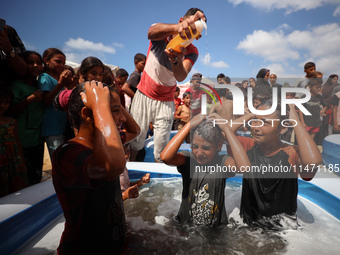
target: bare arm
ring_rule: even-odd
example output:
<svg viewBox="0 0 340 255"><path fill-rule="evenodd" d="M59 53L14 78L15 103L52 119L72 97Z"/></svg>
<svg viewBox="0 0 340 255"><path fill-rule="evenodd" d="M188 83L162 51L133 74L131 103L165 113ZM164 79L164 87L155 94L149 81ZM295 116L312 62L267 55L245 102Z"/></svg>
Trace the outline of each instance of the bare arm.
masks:
<svg viewBox="0 0 340 255"><path fill-rule="evenodd" d="M126 119L126 121L123 125L126 131L126 143L129 142L137 137L140 133L140 128L138 124L135 121L127 110L122 106L121 105L121 109Z"/></svg>
<svg viewBox="0 0 340 255"><path fill-rule="evenodd" d="M25 99L21 101L21 102L14 105L10 108L10 114L13 116L15 116L19 114L28 107L31 103L35 102L42 101L43 96L43 92L40 92L40 90L38 90L36 91Z"/></svg>
<svg viewBox="0 0 340 255"><path fill-rule="evenodd" d="M130 89L131 85L127 83L126 83L122 86L121 90L125 93L130 97L133 98L135 94L131 89L131 87Z"/></svg>
<svg viewBox="0 0 340 255"><path fill-rule="evenodd" d="M228 158L225 163L226 166L230 165L232 166L236 166L239 172L241 168L242 167L246 167L251 165L247 154L241 143L237 138L232 129L226 124L218 124L218 125L224 134L224 136L226 139L231 149L233 157ZM209 115L209 118L217 119L221 119L222 117L215 113L211 114L213 115Z"/></svg>
<svg viewBox="0 0 340 255"><path fill-rule="evenodd" d="M124 170L126 162L123 147L120 136L117 129L116 124L113 118L110 106L110 92L108 88L103 86L99 81L97 86L95 81L90 82L86 82L85 87L86 93L81 93L82 98L85 105L82 112L88 108L92 110L94 123L93 158L87 168L88 174L91 179L113 179L119 176Z"/></svg>
<svg viewBox="0 0 340 255"><path fill-rule="evenodd" d="M61 90L67 85L69 79L70 80L72 78L72 74L70 70L64 70L60 76L59 80L56 86L50 91L44 92L43 100L43 104L48 105L53 102L53 101L55 97L59 92Z"/></svg>
<svg viewBox="0 0 340 255"><path fill-rule="evenodd" d="M185 162L185 157L181 153L177 153L181 145L189 133L191 128L194 128L206 118L206 116L202 115L198 114L200 115L197 115L184 126L170 141L163 150L160 156L162 161L166 164L169 165L180 166L184 164Z"/></svg>
<svg viewBox="0 0 340 255"><path fill-rule="evenodd" d="M313 165L317 165L321 164L322 160L321 154L319 150L312 137L310 136L301 122L295 110L294 105L289 105L290 107L289 119L295 120L297 124L294 129L296 136L299 151L300 159L298 160L298 164L301 164L303 169L300 173L301 178L305 180L311 180L315 175L317 170L317 166L313 168Z"/></svg>

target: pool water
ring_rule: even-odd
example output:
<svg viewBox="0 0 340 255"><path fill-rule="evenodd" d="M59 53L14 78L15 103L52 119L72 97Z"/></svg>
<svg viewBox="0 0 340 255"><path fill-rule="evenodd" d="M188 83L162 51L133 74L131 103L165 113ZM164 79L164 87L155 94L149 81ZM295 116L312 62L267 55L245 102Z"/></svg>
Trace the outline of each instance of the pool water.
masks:
<svg viewBox="0 0 340 255"><path fill-rule="evenodd" d="M264 230L260 228L251 228L244 224L239 215L239 208L241 192L241 183L228 181L225 189L226 203L226 208L229 218L229 225L218 228L179 227L172 223L172 217L177 214L180 205L182 185L181 178L171 178L167 179L152 179L150 184L141 188L139 198L123 201L128 225L128 246L126 254L292 254L338 254L340 247L339 241L340 235L340 221L308 200L299 196L298 205L298 224L290 219L283 217L281 221L284 230L276 231Z"/></svg>

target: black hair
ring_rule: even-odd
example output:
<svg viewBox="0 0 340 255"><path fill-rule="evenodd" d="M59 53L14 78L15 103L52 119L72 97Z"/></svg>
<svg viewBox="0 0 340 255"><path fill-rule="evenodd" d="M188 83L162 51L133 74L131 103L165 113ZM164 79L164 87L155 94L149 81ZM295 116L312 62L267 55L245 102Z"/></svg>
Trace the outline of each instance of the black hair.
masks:
<svg viewBox="0 0 340 255"><path fill-rule="evenodd" d="M62 55L66 58L65 54L60 50L56 48L49 48L45 50L42 57L43 57L44 68L45 72L48 67L46 63L46 61L50 60L54 55L58 55L58 54Z"/></svg>
<svg viewBox="0 0 340 255"><path fill-rule="evenodd" d="M73 90L70 96L68 110L68 112L72 127L79 130L79 128L84 122L81 116L81 111L84 106L85 106L81 97L80 92L85 92L85 82L82 83L77 85ZM113 88L105 84L102 85L108 87L110 91L112 91L116 92Z"/></svg>
<svg viewBox="0 0 340 255"><path fill-rule="evenodd" d="M227 84L230 84L231 83L231 79L227 76L226 76L222 78Z"/></svg>
<svg viewBox="0 0 340 255"><path fill-rule="evenodd" d="M228 89L226 88L216 88L216 91L219 96L226 97L226 94Z"/></svg>
<svg viewBox="0 0 340 255"><path fill-rule="evenodd" d="M37 52L33 51L26 51L22 53L21 56L22 57L24 58L25 62L27 62L28 57L32 55L35 55L39 57L42 63L43 63L43 59L41 55Z"/></svg>
<svg viewBox="0 0 340 255"><path fill-rule="evenodd" d="M103 72L104 70L104 65L101 60L95 57L91 56L86 58L82 61L82 62L79 68L78 73L78 74L82 75L85 80L87 81L87 77L86 76L88 71L94 67L96 67L98 66L103 68Z"/></svg>
<svg viewBox="0 0 340 255"><path fill-rule="evenodd" d="M281 100L278 99L277 107L276 107L275 111L274 111L277 116L280 120L281 121L287 119L288 119L289 113L289 109L288 105L284 105L286 106L286 115L281 115ZM273 103L273 101L271 98L263 101L256 107L258 108L263 105L266 106L271 107Z"/></svg>
<svg viewBox="0 0 340 255"><path fill-rule="evenodd" d="M117 76L123 76L121 77L129 76L128 72L124 69L121 68L117 70L116 75Z"/></svg>
<svg viewBox="0 0 340 255"><path fill-rule="evenodd" d="M222 73L221 73L217 75L217 79L225 77L226 76Z"/></svg>
<svg viewBox="0 0 340 255"><path fill-rule="evenodd" d="M304 66L304 68L305 70L311 68L312 67L316 67L315 63L313 62L307 62Z"/></svg>
<svg viewBox="0 0 340 255"><path fill-rule="evenodd" d="M104 69L102 83L104 83L110 86L111 85L114 83L114 77L112 71L110 67L106 65L104 65Z"/></svg>
<svg viewBox="0 0 340 255"><path fill-rule="evenodd" d="M261 102L270 99L272 99L272 88L271 88L268 86L260 85L255 87L253 95L253 100L256 99L260 100Z"/></svg>
<svg viewBox="0 0 340 255"><path fill-rule="evenodd" d="M187 95L191 95L189 96L192 97L192 94L188 91L187 91L183 93L182 98L184 99Z"/></svg>
<svg viewBox="0 0 340 255"><path fill-rule="evenodd" d="M307 85L310 87L316 86L318 85L322 85L323 81L322 78L312 78L311 80L310 78Z"/></svg>
<svg viewBox="0 0 340 255"><path fill-rule="evenodd" d="M218 126L214 126L213 122L210 120L204 120L203 122L199 124L197 128L192 132L192 137L191 141L193 141L194 134L195 135L197 135L201 137L208 142L216 145L220 142L222 141L222 134L221 130Z"/></svg>
<svg viewBox="0 0 340 255"><path fill-rule="evenodd" d="M76 74L74 69L70 66L68 65L64 65L64 69L67 70L71 71L72 75L75 75Z"/></svg>
<svg viewBox="0 0 340 255"><path fill-rule="evenodd" d="M177 85L176 87L176 91L175 89L176 93L178 91L180 91L180 89Z"/></svg>
<svg viewBox="0 0 340 255"><path fill-rule="evenodd" d="M140 62L141 61L146 60L146 56L145 55L141 53L137 53L134 57L134 61Z"/></svg>
<svg viewBox="0 0 340 255"><path fill-rule="evenodd" d="M183 17L183 18L187 18L191 16L197 14L195 13L199 11L202 12L204 15L204 13L201 9L197 8L190 8ZM205 22L207 22L207 17L206 20Z"/></svg>

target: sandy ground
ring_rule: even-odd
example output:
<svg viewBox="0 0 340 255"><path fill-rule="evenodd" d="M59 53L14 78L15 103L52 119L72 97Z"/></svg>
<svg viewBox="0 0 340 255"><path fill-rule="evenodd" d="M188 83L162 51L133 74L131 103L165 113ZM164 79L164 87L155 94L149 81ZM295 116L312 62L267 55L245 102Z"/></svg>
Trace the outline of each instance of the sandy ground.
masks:
<svg viewBox="0 0 340 255"><path fill-rule="evenodd" d="M50 158L46 144L45 142L44 160L43 166L43 170L42 181L45 181L51 178L52 178L52 167Z"/></svg>

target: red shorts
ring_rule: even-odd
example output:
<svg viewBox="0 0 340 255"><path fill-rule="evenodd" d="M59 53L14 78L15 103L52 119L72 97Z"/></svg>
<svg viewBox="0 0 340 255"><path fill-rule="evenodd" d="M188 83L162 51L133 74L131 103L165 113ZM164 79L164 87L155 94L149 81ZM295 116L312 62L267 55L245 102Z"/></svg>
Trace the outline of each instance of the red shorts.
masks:
<svg viewBox="0 0 340 255"><path fill-rule="evenodd" d="M306 130L311 133L318 133L320 131L320 127L306 127Z"/></svg>

